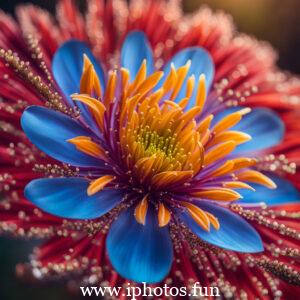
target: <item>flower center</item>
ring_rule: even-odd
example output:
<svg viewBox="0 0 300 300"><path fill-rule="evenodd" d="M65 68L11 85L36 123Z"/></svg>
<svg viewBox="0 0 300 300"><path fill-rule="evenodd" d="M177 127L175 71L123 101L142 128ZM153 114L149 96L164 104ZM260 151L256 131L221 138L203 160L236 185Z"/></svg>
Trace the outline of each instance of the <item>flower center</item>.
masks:
<svg viewBox="0 0 300 300"><path fill-rule="evenodd" d="M179 156L183 156L183 149L179 148L179 144L174 137L166 136L161 136L155 131L151 131L149 126L145 126L147 127L138 128L136 137L136 141L139 146L143 147L146 156L151 156L155 154L162 156L165 159L169 158L170 162L179 161Z"/></svg>
<svg viewBox="0 0 300 300"><path fill-rule="evenodd" d="M103 137L102 141L110 150L104 150L100 143L88 137L79 136L70 140L79 150L105 161L108 165L112 162L122 170L123 175L118 173L112 175L104 174L100 177L92 180L87 192L92 195L118 181L124 183L124 176L128 176L127 189L143 191L135 210L135 217L139 223L144 224L150 200L157 207L160 226L165 226L171 219L170 211L179 207L186 209L189 213L202 228L209 230L210 223L217 229L219 224L215 217L199 208L193 201L209 200L226 202L240 199L240 194L232 189L241 188L253 189L244 181L259 183L274 189L275 185L269 178L257 171L247 169L256 163L255 159L245 157L225 159L237 146L249 140L250 136L242 132L229 130L239 122L250 110L246 108L228 115L212 127L211 122L214 115L202 115L206 97L205 76L201 75L196 85L194 75L188 76L190 62L177 69L172 65L170 73L163 79L163 72L157 71L147 77L146 61L143 62L135 78L130 82L129 71L123 68L109 73L105 92L103 95L96 74L90 61L86 57L80 87L81 94L72 95L73 100L80 101L88 106ZM179 92L186 83L185 96L178 100ZM192 100L191 108L187 109Z"/></svg>

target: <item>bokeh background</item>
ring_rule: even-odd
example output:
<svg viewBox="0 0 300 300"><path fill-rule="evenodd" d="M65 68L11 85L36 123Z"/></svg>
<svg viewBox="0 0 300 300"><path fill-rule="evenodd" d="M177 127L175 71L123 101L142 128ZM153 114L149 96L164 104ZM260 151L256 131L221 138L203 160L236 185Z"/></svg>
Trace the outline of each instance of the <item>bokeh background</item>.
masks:
<svg viewBox="0 0 300 300"><path fill-rule="evenodd" d="M300 22L299 14L300 8L300 0L283 0L285 1L274 0L183 0L183 9L187 12L192 12L204 4L208 5L216 10L223 10L232 15L238 30L255 36L260 39L268 41L277 49L279 56L278 64L282 68L295 73L300 74ZM38 286L25 282L16 279L15 272L15 267L17 263L26 261L31 250L38 242L17 241L3 237L0 240L0 300L13 300L17 299L28 300L62 300L77 299L76 296L68 294L62 287L55 283L46 286L42 285ZM32 1L0 0L0 9L12 14L14 13L15 6L22 3L32 3L37 4L53 12L55 11L56 0L38 0ZM83 10L85 0L76 0Z"/></svg>

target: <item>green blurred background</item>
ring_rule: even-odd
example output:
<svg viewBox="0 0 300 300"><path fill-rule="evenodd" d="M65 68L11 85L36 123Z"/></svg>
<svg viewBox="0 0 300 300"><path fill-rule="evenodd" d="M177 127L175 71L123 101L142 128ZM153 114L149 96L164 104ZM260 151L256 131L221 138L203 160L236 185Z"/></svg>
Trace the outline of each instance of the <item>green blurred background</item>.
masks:
<svg viewBox="0 0 300 300"><path fill-rule="evenodd" d="M299 57L300 51L300 20L299 16L300 6L300 0L285 0L285 1L273 0L183 0L183 7L186 12L192 12L198 8L203 4L207 4L211 7L217 10L221 9L231 14L237 26L238 30L255 36L260 39L269 41L278 51L280 56L279 63L280 67L295 73L300 74L300 61ZM2 237L0 240L0 257L1 261L0 276L0 300L13 300L17 299L30 300L48 300L77 299L69 294L58 284L34 286L16 279L15 274L15 266L18 262L22 262L26 261L31 249L37 242L16 241L12 239ZM52 0L28 1L0 0L0 9L13 14L15 6L18 4L27 2L38 4L54 13L56 1ZM78 0L79 7L84 7L83 1Z"/></svg>

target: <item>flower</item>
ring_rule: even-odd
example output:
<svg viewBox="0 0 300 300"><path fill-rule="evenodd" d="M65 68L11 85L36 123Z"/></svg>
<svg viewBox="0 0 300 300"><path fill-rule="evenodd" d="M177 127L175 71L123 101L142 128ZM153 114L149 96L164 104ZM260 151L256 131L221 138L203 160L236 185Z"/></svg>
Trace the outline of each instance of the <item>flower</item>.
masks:
<svg viewBox="0 0 300 300"><path fill-rule="evenodd" d="M6 173L3 177L7 198L1 206L2 230L30 236L47 236L51 238L36 254L30 265L36 278L58 273L62 276L72 272L87 282L109 280L111 285L124 280L153 283L168 281L178 285L199 281L204 285L218 285L225 297L259 294L279 297L284 292L285 296L295 294L293 287L283 282L299 285L298 264L292 264L290 258L298 258L299 236L296 220L299 216L298 191L285 176L293 177L297 166L281 154L281 150L296 159L299 151L293 137L298 129L287 121L297 106L297 81L276 72L270 49L246 37L232 37L231 24L223 14L214 15L207 9L201 10L192 21L182 20L179 27L180 13L177 5L147 1L142 3L149 8L147 18L137 1L128 6L122 1L104 3L90 0L85 31L82 18L71 1L60 1L59 6L59 27L48 26L52 21L44 12L30 6L19 9L18 13L30 49L19 51L21 59L13 54L11 40L20 49L24 42L14 21L3 15L6 24L1 43L4 49L0 53L5 62L1 67L7 75L1 82L1 92L4 98L4 141ZM25 106L21 121L22 128L31 142L40 150L35 149L20 130L13 130ZM15 99L19 93L25 94L31 105ZM46 99L46 108L39 105L38 95ZM34 171L44 172L47 178L41 178L31 169L34 164ZM30 54L31 68L23 61ZM102 26L95 22L105 15ZM92 50L84 43L73 38L88 41ZM66 40L56 51L57 43ZM154 29L159 21L161 30ZM25 198L21 195L25 185ZM285 135L285 127L291 130Z"/></svg>

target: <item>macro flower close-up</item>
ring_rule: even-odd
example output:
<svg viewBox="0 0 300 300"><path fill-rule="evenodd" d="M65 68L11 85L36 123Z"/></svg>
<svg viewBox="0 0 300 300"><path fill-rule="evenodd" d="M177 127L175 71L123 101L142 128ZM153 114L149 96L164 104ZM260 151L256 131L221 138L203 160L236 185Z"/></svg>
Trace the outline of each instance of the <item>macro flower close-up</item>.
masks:
<svg viewBox="0 0 300 300"><path fill-rule="evenodd" d="M18 263L16 270L19 278L33 285L62 282L79 293L79 286L119 286L149 284L153 289L164 285L191 290L196 282L205 287L217 287L222 299L295 299L300 290L300 225L299 165L300 161L300 128L298 124L300 113L300 80L295 76L276 67L276 53L269 44L237 32L230 17L222 12L214 12L205 6L192 14L184 14L179 0L161 1L88 0L83 11L71 0L57 1L56 15L31 4L17 6L15 17L0 11L0 134L1 172L0 233L9 237L40 240L27 261ZM169 298L175 299L180 296L171 294Z"/></svg>

